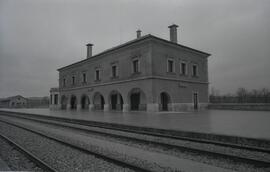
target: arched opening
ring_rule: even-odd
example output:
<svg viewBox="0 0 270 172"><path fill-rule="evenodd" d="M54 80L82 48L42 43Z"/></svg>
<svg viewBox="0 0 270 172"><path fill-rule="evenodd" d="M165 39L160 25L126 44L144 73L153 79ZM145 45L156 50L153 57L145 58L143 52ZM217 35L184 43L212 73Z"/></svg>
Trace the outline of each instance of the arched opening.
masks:
<svg viewBox="0 0 270 172"><path fill-rule="evenodd" d="M97 93L94 95L93 101L94 109L97 110L104 110L104 103L105 105L104 97L101 95L103 94Z"/></svg>
<svg viewBox="0 0 270 172"><path fill-rule="evenodd" d="M146 97L144 93L141 89L137 88L136 89L132 89L130 92L129 96L130 104L130 110L135 111L139 110L140 111L145 111L146 109Z"/></svg>
<svg viewBox="0 0 270 172"><path fill-rule="evenodd" d="M70 108L72 109L76 109L77 107L77 101L76 96L72 95L70 101Z"/></svg>
<svg viewBox="0 0 270 172"><path fill-rule="evenodd" d="M67 107L67 97L63 95L61 97L61 109L66 109Z"/></svg>
<svg viewBox="0 0 270 172"><path fill-rule="evenodd" d="M198 93L193 93L193 102L194 110L198 110Z"/></svg>
<svg viewBox="0 0 270 172"><path fill-rule="evenodd" d="M170 97L168 93L164 92L163 91L160 95L160 110L163 111L168 111L169 109L169 104L171 101L170 102Z"/></svg>
<svg viewBox="0 0 270 172"><path fill-rule="evenodd" d="M116 91L112 91L109 98L110 106L111 110L123 110L123 99L120 93Z"/></svg>
<svg viewBox="0 0 270 172"><path fill-rule="evenodd" d="M81 98L81 108L84 109L89 109L89 105L90 103L89 99L87 95L83 95Z"/></svg>

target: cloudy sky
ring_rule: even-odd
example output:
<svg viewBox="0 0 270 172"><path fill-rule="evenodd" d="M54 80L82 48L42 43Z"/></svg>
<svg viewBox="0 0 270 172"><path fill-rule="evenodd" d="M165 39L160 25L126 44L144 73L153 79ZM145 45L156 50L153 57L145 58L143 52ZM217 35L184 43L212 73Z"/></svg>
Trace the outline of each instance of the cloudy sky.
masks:
<svg viewBox="0 0 270 172"><path fill-rule="evenodd" d="M83 59L87 56L85 44L89 42L94 44L93 53L97 53L135 38L135 31L140 28L143 34L152 34L167 39L169 38L168 25L175 23L179 25L178 36L179 43L197 49L213 54L209 59L209 73L210 87L214 87L222 93L234 92L239 87L245 87L249 89L266 87L270 89L270 0L138 0L58 0L0 0L0 97L10 96L18 94L25 96L41 96L48 95L49 89L58 85L58 73L55 69Z"/></svg>

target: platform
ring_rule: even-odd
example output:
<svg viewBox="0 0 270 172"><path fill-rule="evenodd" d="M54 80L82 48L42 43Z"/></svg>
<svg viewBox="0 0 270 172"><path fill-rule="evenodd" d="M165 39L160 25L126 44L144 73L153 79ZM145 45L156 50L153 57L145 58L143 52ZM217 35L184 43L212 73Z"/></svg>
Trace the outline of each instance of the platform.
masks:
<svg viewBox="0 0 270 172"><path fill-rule="evenodd" d="M156 113L138 112L130 112L126 113L122 112L98 112L80 111L58 110L54 111L47 109L0 109L0 110L20 112L42 115L54 116L61 117L94 121L107 122L138 126L155 128L179 130L184 131L190 131L207 133L227 135L245 137L270 140L270 112L264 111L247 111L225 110L209 110L198 112L160 112Z"/></svg>

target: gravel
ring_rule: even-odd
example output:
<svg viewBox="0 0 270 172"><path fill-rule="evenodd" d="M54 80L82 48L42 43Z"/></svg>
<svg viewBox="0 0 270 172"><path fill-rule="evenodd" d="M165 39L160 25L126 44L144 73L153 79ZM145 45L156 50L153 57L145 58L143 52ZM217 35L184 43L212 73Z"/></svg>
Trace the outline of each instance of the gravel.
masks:
<svg viewBox="0 0 270 172"><path fill-rule="evenodd" d="M0 146L1 144L0 151L0 157L1 157L3 161L5 161L9 168L13 171L31 171L42 172L45 171L40 168L34 163L29 160L24 154L20 152L11 145L6 142L3 138L0 138Z"/></svg>
<svg viewBox="0 0 270 172"><path fill-rule="evenodd" d="M127 169L112 163L96 157L63 145L55 141L50 140L36 134L20 129L16 127L13 127L2 122L0 122L0 132L4 134L24 147L27 147L28 151L29 151L44 161L49 164L54 168L59 171L71 172L78 171L128 171L132 171L134 170Z"/></svg>

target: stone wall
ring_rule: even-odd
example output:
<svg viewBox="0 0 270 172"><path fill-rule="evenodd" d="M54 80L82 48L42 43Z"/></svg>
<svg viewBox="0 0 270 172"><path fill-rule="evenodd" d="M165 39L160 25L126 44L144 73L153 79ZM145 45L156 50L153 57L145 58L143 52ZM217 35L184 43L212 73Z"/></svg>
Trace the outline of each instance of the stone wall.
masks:
<svg viewBox="0 0 270 172"><path fill-rule="evenodd" d="M252 103L238 104L226 103L228 104L222 103L224 104L216 104L210 103L212 104L209 104L208 108L210 109L214 109L231 110L246 110L263 111L270 111L270 103L265 104L261 103Z"/></svg>

